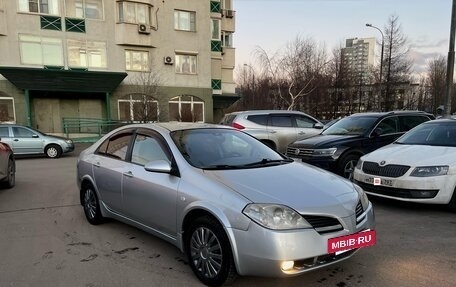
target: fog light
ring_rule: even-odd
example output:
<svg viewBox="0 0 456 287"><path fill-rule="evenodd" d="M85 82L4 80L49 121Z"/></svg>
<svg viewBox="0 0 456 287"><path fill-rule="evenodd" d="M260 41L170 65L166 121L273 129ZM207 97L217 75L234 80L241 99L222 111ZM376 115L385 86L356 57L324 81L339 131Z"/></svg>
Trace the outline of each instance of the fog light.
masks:
<svg viewBox="0 0 456 287"><path fill-rule="evenodd" d="M292 269L293 269L294 265L294 261L285 261L281 263L281 269L284 271L288 271Z"/></svg>

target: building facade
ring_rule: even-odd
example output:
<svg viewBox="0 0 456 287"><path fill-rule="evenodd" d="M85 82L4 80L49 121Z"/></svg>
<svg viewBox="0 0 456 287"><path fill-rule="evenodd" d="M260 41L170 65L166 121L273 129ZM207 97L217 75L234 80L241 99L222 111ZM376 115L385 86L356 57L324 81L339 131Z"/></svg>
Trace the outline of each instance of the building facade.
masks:
<svg viewBox="0 0 456 287"><path fill-rule="evenodd" d="M345 81L350 85L355 85L361 83L367 83L369 76L369 69L374 66L375 56L375 38L352 38L350 39L346 39L346 47L341 49L341 60L342 74L344 75Z"/></svg>
<svg viewBox="0 0 456 287"><path fill-rule="evenodd" d="M14 122L29 125L45 132L62 133L62 121L69 118L88 118L130 121L187 121L214 122L220 117L224 108L236 99L233 72L235 64L235 49L233 45L233 34L235 30L235 14L231 0L21 0L0 0L0 122Z"/></svg>

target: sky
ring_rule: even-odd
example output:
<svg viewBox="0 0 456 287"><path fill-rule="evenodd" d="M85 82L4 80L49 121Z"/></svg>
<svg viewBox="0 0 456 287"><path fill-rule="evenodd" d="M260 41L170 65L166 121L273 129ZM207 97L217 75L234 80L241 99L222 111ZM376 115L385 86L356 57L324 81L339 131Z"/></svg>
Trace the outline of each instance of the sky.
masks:
<svg viewBox="0 0 456 287"><path fill-rule="evenodd" d="M260 47L271 53L285 47L286 43L292 41L298 36L306 38L310 37L320 44L324 44L329 52L335 47L345 46L345 38L361 38L376 37L380 44L381 36L379 31L365 26L366 22L383 29L391 15L397 15L402 28L402 32L407 36L410 47L410 56L414 62L414 73L426 72L426 65L428 61L438 55L447 56L449 48L450 25L452 1L448 0L233 0L233 8L236 12L236 31L234 37L234 45L236 49L236 64L238 68L247 63L258 68L253 52L256 47ZM380 50L380 45L377 50L379 58Z"/></svg>

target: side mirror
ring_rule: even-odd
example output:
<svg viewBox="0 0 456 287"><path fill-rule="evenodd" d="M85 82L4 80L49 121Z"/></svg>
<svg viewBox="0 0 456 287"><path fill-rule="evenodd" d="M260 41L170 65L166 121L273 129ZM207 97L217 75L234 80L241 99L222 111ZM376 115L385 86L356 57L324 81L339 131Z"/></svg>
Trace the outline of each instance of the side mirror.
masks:
<svg viewBox="0 0 456 287"><path fill-rule="evenodd" d="M172 168L171 163L165 160L153 160L155 161L148 162L144 167L145 170L150 172L167 173L171 173Z"/></svg>
<svg viewBox="0 0 456 287"><path fill-rule="evenodd" d="M378 137L382 134L382 130L381 128L378 128L374 129L374 130L371 135L371 137Z"/></svg>
<svg viewBox="0 0 456 287"><path fill-rule="evenodd" d="M317 129L323 129L324 127L325 126L321 123L315 123L313 127Z"/></svg>

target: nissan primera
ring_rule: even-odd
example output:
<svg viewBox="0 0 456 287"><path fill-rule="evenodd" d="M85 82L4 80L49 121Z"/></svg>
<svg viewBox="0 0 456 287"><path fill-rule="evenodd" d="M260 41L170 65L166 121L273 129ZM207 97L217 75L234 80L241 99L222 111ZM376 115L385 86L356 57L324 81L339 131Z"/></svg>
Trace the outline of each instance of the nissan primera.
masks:
<svg viewBox="0 0 456 287"><path fill-rule="evenodd" d="M235 278L237 274L280 277L296 275L346 259L352 255L361 247L372 245L375 241L373 207L360 187L340 177L317 168L293 161L276 152L249 135L231 128L204 124L161 123L130 125L111 132L81 154L77 164L77 176L81 203L88 221L92 224L100 224L105 217L114 218L142 229L172 243L186 254L190 266L198 278L207 285L216 286Z"/></svg>

